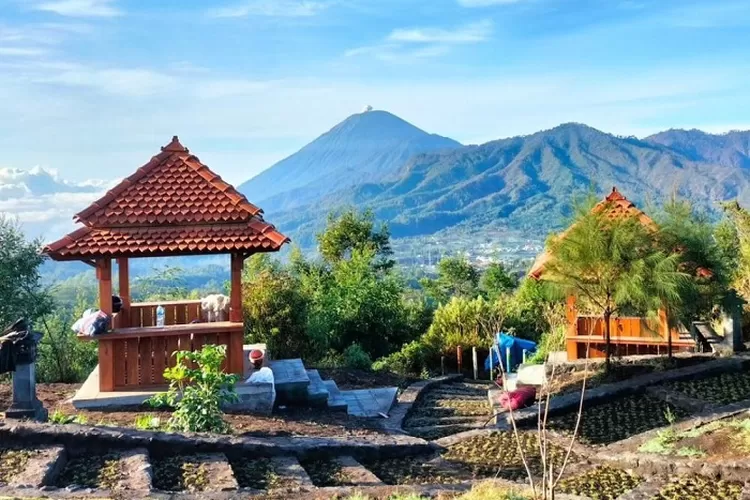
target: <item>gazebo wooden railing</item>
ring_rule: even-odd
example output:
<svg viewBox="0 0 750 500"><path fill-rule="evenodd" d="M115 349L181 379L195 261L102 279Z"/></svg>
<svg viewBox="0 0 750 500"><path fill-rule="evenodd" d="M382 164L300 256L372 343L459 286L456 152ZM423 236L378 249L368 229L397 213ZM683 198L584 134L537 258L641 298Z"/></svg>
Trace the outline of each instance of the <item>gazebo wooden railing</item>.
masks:
<svg viewBox="0 0 750 500"><path fill-rule="evenodd" d="M43 249L54 260L80 260L95 267L99 288L99 308L112 317L112 329L100 335L80 339L99 341L99 392L124 391L141 391L164 385L163 371L176 363L173 353L180 350L195 351L208 344L227 345L227 356L223 367L226 372L242 374L244 365L243 353L242 272L244 260L253 253L278 251L289 239L263 220L262 211L214 173L175 138L147 163L74 218L84 226ZM202 322L200 302L192 300L140 303L130 304L129 259L143 257L184 256L230 254L230 300L228 321ZM116 259L119 275L119 295L122 300L122 309L113 315L112 262ZM165 310L165 326L156 327L156 309L160 304Z"/></svg>

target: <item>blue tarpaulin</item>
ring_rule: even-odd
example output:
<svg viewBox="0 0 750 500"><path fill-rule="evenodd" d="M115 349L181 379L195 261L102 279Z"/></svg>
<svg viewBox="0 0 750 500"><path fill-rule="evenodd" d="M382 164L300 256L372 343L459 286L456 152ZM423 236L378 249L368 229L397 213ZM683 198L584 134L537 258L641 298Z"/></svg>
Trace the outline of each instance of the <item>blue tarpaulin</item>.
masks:
<svg viewBox="0 0 750 500"><path fill-rule="evenodd" d="M497 333L495 343L490 350L490 354L485 361L485 369L489 371L492 368L497 367L498 363L502 361L503 370L507 372L512 372L519 365L523 362L523 353L525 350L528 357L536 351L537 346L534 342L527 340L518 338L504 333ZM510 348L510 365L508 367L507 352Z"/></svg>

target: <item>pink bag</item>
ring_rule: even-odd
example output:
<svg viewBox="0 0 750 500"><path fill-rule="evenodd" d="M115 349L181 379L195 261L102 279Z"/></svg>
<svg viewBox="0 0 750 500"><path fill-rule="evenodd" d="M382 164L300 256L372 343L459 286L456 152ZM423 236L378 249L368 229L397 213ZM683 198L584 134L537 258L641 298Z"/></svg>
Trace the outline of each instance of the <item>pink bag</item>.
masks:
<svg viewBox="0 0 750 500"><path fill-rule="evenodd" d="M513 391L502 393L499 398L499 403L502 408L514 410L527 407L533 404L536 394L536 388L532 386L525 386Z"/></svg>

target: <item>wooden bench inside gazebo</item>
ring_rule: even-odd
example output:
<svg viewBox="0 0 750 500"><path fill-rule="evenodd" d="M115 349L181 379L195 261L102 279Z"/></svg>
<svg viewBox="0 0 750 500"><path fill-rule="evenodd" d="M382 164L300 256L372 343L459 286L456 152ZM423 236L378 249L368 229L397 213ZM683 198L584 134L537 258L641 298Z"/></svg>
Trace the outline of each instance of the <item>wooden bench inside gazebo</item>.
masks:
<svg viewBox="0 0 750 500"><path fill-rule="evenodd" d="M244 260L253 253L278 251L289 239L263 220L262 211L212 171L175 138L161 152L87 208L73 218L84 226L43 249L50 258L60 261L82 261L94 267L99 285L99 308L112 317L111 330L100 335L80 339L98 341L99 392L151 390L164 385L163 370L175 364L174 352L180 350L196 351L206 344L222 344L228 346L224 370L242 375L244 366L243 348L242 271ZM228 321L203 322L200 300L131 303L130 292L129 260L134 258L202 255L229 254L231 291ZM113 315L113 260L116 264L122 308ZM165 310L165 326L157 327L156 310L160 304Z"/></svg>
<svg viewBox="0 0 750 500"><path fill-rule="evenodd" d="M660 310L656 318L636 317L610 317L610 337L613 354L617 356L656 354L667 354L670 335L673 352L691 350L695 347L695 342L687 332L682 332L670 326L665 311ZM570 295L567 299L566 310L567 328L565 337L567 357L569 361L586 358L586 352L592 358L602 358L606 356L605 327L604 318L579 314L574 297ZM593 207L594 211L606 211L607 217L613 218L626 216L637 218L645 227L654 226L655 222L616 189L615 187L610 194ZM550 254L546 251L537 257L528 274L530 278L539 280L544 279L545 265L551 258ZM557 237L565 238L565 231Z"/></svg>

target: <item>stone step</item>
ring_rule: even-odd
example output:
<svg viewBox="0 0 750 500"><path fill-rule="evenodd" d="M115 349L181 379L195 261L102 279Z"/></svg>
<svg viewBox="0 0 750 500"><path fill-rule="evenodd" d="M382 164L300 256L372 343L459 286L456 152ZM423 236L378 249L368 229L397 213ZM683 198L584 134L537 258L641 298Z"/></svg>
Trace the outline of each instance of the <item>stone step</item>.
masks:
<svg viewBox="0 0 750 500"><path fill-rule="evenodd" d="M405 427L420 427L438 425L448 425L468 423L476 422L483 423L487 421L490 415L485 416L455 416L433 417L415 417L406 420Z"/></svg>
<svg viewBox="0 0 750 500"><path fill-rule="evenodd" d="M299 404L304 403L307 399L307 389L310 384L310 379L306 371L303 363L301 359L285 359L268 361L267 365L273 371L277 403L282 404Z"/></svg>
<svg viewBox="0 0 750 500"><path fill-rule="evenodd" d="M353 486L384 486L384 483L371 471L358 462L357 460L350 456L342 456L335 459L337 463L341 466L342 473L347 477Z"/></svg>
<svg viewBox="0 0 750 500"><path fill-rule="evenodd" d="M31 455L22 470L19 471L8 479L8 487L13 488L39 488L53 484L64 467L67 460L67 456L65 450L62 446L46 446L31 450Z"/></svg>
<svg viewBox="0 0 750 500"><path fill-rule="evenodd" d="M305 370L310 380L307 390L307 401L311 406L318 407L326 407L328 403L329 392L318 371L313 369L314 370Z"/></svg>
<svg viewBox="0 0 750 500"><path fill-rule="evenodd" d="M344 398L342 397L341 392L337 386L336 382L333 380L324 380L323 383L328 391L329 395L328 400L328 408L333 411L347 411L348 405Z"/></svg>

